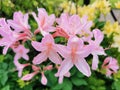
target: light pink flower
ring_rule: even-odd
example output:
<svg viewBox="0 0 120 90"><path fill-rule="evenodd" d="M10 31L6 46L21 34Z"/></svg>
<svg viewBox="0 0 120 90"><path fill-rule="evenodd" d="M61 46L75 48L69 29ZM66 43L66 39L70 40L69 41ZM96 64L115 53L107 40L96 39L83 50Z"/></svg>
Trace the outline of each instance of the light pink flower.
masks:
<svg viewBox="0 0 120 90"><path fill-rule="evenodd" d="M99 30L98 29L94 29L93 31L94 37L95 40L92 40L89 42L91 46L91 53L93 56L92 65L92 69L95 70L98 68L98 62L99 64L98 55L106 55L102 46L100 46L100 44L103 40L104 36L103 33Z"/></svg>
<svg viewBox="0 0 120 90"><path fill-rule="evenodd" d="M75 36L77 33L78 35L78 33L80 30L81 26L80 17L78 15L74 15L70 16L68 14L62 13L64 14L61 14L60 18L59 18L56 20L58 24L58 27L61 28L62 31L60 33L59 29L57 29L55 35L54 33L54 37L57 36L61 36L65 37L68 36L66 37L71 36ZM63 32L63 36L62 34Z"/></svg>
<svg viewBox="0 0 120 90"><path fill-rule="evenodd" d="M68 39L68 38L72 36L79 35L85 40L93 38L92 37L92 31L91 33L90 29L92 25L92 21L88 21L87 18L87 16L85 16L82 18L81 19L78 15L74 15L70 16L67 14L64 13L60 15L62 16L56 20L58 24L57 29L56 27L56 31L53 35L53 37L60 36L62 36Z"/></svg>
<svg viewBox="0 0 120 90"><path fill-rule="evenodd" d="M20 12L15 12L13 18L13 20L7 20L8 24L12 27L13 30L14 28L14 32L16 32L20 34L19 39L22 39L25 43L26 40L31 39L33 35L31 31L30 30L30 25L28 23L28 14L23 14L23 13L19 11Z"/></svg>
<svg viewBox="0 0 120 90"><path fill-rule="evenodd" d="M35 75L39 73L40 72L32 72L34 73L27 74L21 78L21 80L28 81L32 79Z"/></svg>
<svg viewBox="0 0 120 90"><path fill-rule="evenodd" d="M42 74L41 79L41 83L44 85L48 84L47 83L47 79L45 75L44 76L44 72L41 72L41 76Z"/></svg>
<svg viewBox="0 0 120 90"><path fill-rule="evenodd" d="M18 40L19 36L19 34L15 32L13 32L10 28L10 26L6 23L5 18L1 18L0 21L0 34L2 37L0 40L0 46L4 46L3 53L4 54L6 54L9 47L10 47Z"/></svg>
<svg viewBox="0 0 120 90"><path fill-rule="evenodd" d="M110 77L112 75L110 74L116 73L119 68L118 63L116 59L111 57L107 57L107 59L106 57L102 65L103 70L104 69L106 69L106 76Z"/></svg>
<svg viewBox="0 0 120 90"><path fill-rule="evenodd" d="M20 64L17 58L14 59L14 63L16 67L16 68L18 71L18 76L21 77L22 76L22 72L24 68L30 65L30 63L22 64Z"/></svg>
<svg viewBox="0 0 120 90"><path fill-rule="evenodd" d="M81 29L79 33L80 36L84 41L88 41L92 39L91 38L93 37L93 34L90 29L91 29L91 28L93 24L93 22L91 21L86 20L89 18L87 16L83 16L81 19Z"/></svg>
<svg viewBox="0 0 120 90"><path fill-rule="evenodd" d="M58 46L58 52L65 58L63 62L61 64L60 68L58 69L58 73L57 71L59 77L60 77L64 76L68 71L69 73L69 71L73 66L74 64L78 69L78 70L84 74L85 75L89 77L91 74L90 68L88 64L85 59L85 57L87 57L90 53L90 47L85 45L84 46L83 40L80 39L76 37L72 37L74 38L70 38L68 41L67 46L59 45Z"/></svg>
<svg viewBox="0 0 120 90"><path fill-rule="evenodd" d="M15 53L15 58L20 59L21 57L25 59L25 60L29 60L29 56L27 54L29 51L29 49L27 49L22 45L17 46L19 47L13 48L13 50L16 54Z"/></svg>
<svg viewBox="0 0 120 90"><path fill-rule="evenodd" d="M48 32L52 32L55 31L55 27L53 27L53 26L55 19L55 15L54 14L48 15L45 9L41 8L38 8L38 18L34 12L32 14L36 21L38 25L38 27L37 31L34 32L38 32L36 33L41 32L42 34L42 31Z"/></svg>
<svg viewBox="0 0 120 90"><path fill-rule="evenodd" d="M42 63L42 62L47 60L48 57L52 62L53 62L57 64L60 64L62 60L61 59L56 50L57 50L56 45L54 42L54 41L53 37L49 34L45 35L47 36L44 36L41 42L41 43L34 41L32 41L32 45L37 51L41 51L40 55L39 53L35 58L34 56L33 63L34 64L38 64Z"/></svg>
<svg viewBox="0 0 120 90"><path fill-rule="evenodd" d="M13 16L13 20L7 20L8 24L13 28L15 32L30 32L29 29L30 29L30 25L28 23L28 14L26 14L24 15L20 10L19 12L15 12Z"/></svg>

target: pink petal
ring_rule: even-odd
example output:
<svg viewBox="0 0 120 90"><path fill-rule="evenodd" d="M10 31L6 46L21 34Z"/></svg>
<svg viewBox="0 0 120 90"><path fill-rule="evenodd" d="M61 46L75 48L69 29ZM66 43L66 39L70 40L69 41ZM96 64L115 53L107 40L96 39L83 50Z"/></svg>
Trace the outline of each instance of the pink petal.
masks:
<svg viewBox="0 0 120 90"><path fill-rule="evenodd" d="M46 49L45 46L43 46L40 42L34 41L32 41L32 46L38 51L42 51Z"/></svg>
<svg viewBox="0 0 120 90"><path fill-rule="evenodd" d="M61 57L56 53L58 52L52 51L48 54L50 55L48 56L50 60L56 64L60 64L62 61Z"/></svg>
<svg viewBox="0 0 120 90"><path fill-rule="evenodd" d="M68 57L68 53L69 53L67 50L66 46L58 44L56 46L56 50L59 54L65 58L66 57Z"/></svg>
<svg viewBox="0 0 120 90"><path fill-rule="evenodd" d="M99 45L102 41L104 37L103 33L98 29L94 29L93 32L95 40L95 42Z"/></svg>
<svg viewBox="0 0 120 90"><path fill-rule="evenodd" d="M60 76L58 81L60 85L63 81L64 76Z"/></svg>
<svg viewBox="0 0 120 90"><path fill-rule="evenodd" d="M5 46L3 50L3 53L5 56L9 48L9 46Z"/></svg>
<svg viewBox="0 0 120 90"><path fill-rule="evenodd" d="M52 43L50 44L54 43L54 39L51 34L46 34L42 40L42 43L46 44L47 43Z"/></svg>
<svg viewBox="0 0 120 90"><path fill-rule="evenodd" d="M47 60L47 57L46 52L43 52L34 57L33 62L32 60L33 64L40 64L46 60Z"/></svg>
<svg viewBox="0 0 120 90"><path fill-rule="evenodd" d="M92 69L95 70L98 68L98 64L99 62L98 57L95 53L93 56L92 65Z"/></svg>
<svg viewBox="0 0 120 90"><path fill-rule="evenodd" d="M63 76L70 77L70 72L68 72Z"/></svg>
<svg viewBox="0 0 120 90"><path fill-rule="evenodd" d="M16 32L19 32L23 30L23 27L22 27L16 23L12 20L7 20L8 24L11 26L13 27L11 28L14 28Z"/></svg>
<svg viewBox="0 0 120 90"><path fill-rule="evenodd" d="M75 62L75 66L79 69L78 70L88 77L91 75L90 67L89 66L85 59L78 59L76 63Z"/></svg>
<svg viewBox="0 0 120 90"><path fill-rule="evenodd" d="M32 14L34 18L37 22L38 23L39 23L39 19L38 18L34 12L32 12Z"/></svg>
<svg viewBox="0 0 120 90"><path fill-rule="evenodd" d="M44 86L45 85L47 84L47 79L42 71L42 75L41 82Z"/></svg>
<svg viewBox="0 0 120 90"><path fill-rule="evenodd" d="M29 60L29 56L27 54L23 54L23 56L22 56L25 60Z"/></svg>
<svg viewBox="0 0 120 90"><path fill-rule="evenodd" d="M68 71L69 73L69 71L73 66L72 60L68 59L65 59L61 64L60 68L58 70L58 75L61 76L65 75Z"/></svg>

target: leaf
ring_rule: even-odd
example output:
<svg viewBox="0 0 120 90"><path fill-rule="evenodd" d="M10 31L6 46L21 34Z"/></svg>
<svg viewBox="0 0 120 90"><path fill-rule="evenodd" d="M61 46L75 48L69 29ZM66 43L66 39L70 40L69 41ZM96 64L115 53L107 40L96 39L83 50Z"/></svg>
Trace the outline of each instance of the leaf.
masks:
<svg viewBox="0 0 120 90"><path fill-rule="evenodd" d="M63 83L59 84L58 82L56 85L52 86L52 89L50 90L61 90L65 85L64 81Z"/></svg>
<svg viewBox="0 0 120 90"><path fill-rule="evenodd" d="M6 70L8 66L8 64L6 63L0 63L0 69L2 70Z"/></svg>
<svg viewBox="0 0 120 90"><path fill-rule="evenodd" d="M26 86L22 89L25 90L34 90L32 88L32 84L31 86L30 84Z"/></svg>
<svg viewBox="0 0 120 90"><path fill-rule="evenodd" d="M76 76L77 74L77 77L82 78L85 76L80 72L77 72Z"/></svg>
<svg viewBox="0 0 120 90"><path fill-rule="evenodd" d="M0 90L10 90L10 86L8 85L4 87Z"/></svg>
<svg viewBox="0 0 120 90"><path fill-rule="evenodd" d="M4 55L0 55L0 62L3 62L4 60Z"/></svg>
<svg viewBox="0 0 120 90"><path fill-rule="evenodd" d="M77 86L86 85L87 85L87 82L83 79L78 78L76 77L72 77L71 79L73 84Z"/></svg>
<svg viewBox="0 0 120 90"><path fill-rule="evenodd" d="M8 79L8 77L7 72L2 72L4 73L0 74L0 83L4 86Z"/></svg>
<svg viewBox="0 0 120 90"><path fill-rule="evenodd" d="M67 79L64 80L65 86L61 89L64 90L72 90L72 85L71 81L70 81Z"/></svg>
<svg viewBox="0 0 120 90"><path fill-rule="evenodd" d="M120 90L120 79L119 81L115 81L113 84L113 85L115 89L116 90Z"/></svg>
<svg viewBox="0 0 120 90"><path fill-rule="evenodd" d="M47 80L48 78L48 86L52 86L56 84L57 82L58 84L57 79L57 77L55 77L55 73L52 71L50 72L49 72L48 76Z"/></svg>

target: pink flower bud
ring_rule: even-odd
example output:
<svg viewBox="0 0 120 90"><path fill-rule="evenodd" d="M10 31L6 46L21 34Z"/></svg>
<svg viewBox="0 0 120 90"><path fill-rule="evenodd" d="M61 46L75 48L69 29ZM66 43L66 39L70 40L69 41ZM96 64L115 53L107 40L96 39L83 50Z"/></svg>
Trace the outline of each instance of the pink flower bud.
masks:
<svg viewBox="0 0 120 90"><path fill-rule="evenodd" d="M31 80L38 72L34 72L30 74L27 74L21 78L22 80L27 81Z"/></svg>
<svg viewBox="0 0 120 90"><path fill-rule="evenodd" d="M42 74L41 83L44 85L48 84L47 83L47 79L44 74L44 72L40 73Z"/></svg>

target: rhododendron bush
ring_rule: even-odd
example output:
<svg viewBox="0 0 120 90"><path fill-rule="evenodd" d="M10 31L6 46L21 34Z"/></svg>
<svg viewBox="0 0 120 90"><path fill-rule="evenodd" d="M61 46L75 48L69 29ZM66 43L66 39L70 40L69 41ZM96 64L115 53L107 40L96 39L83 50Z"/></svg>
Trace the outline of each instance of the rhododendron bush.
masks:
<svg viewBox="0 0 120 90"><path fill-rule="evenodd" d="M64 8L64 12L62 12L59 16L54 14L49 14L45 8L37 8L37 12L32 11L28 13L24 13L20 11L13 12L13 19L0 17L0 44L2 52L1 58L0 69L0 80L2 90L77 90L81 89L86 90L104 90L108 89L111 90L113 89L118 90L120 89L118 86L120 82L120 71L119 67L120 57L119 46L116 39L113 38L120 36L120 27L118 24L114 27L109 23L105 21L99 21L98 18L101 13L105 14L110 11L109 2L104 0L100 3L104 3L106 7L106 11L102 11L104 10L96 4L101 2L99 0L89 6L87 6L98 10L93 18L92 16L81 12L77 14L68 12L62 5L59 7ZM10 86L14 83L9 83L9 81L18 83L14 86ZM6 69L9 67L9 71L5 72L1 69ZM2 62L5 61L10 62L9 66L5 63ZM84 7L79 7L80 11ZM108 87L107 85L113 85ZM12 77L7 77L10 75ZM4 87L2 86L7 85Z"/></svg>

